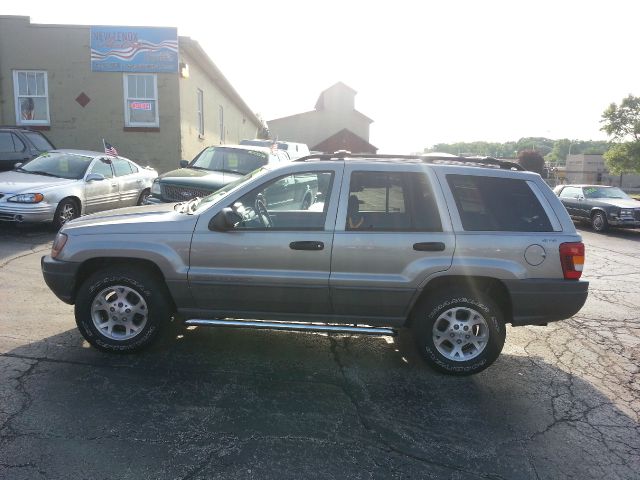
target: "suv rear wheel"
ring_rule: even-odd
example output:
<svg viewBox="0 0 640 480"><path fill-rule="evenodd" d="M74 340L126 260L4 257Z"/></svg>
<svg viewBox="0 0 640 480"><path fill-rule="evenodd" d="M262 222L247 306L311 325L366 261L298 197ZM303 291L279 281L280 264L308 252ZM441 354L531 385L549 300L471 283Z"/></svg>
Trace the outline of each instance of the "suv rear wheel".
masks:
<svg viewBox="0 0 640 480"><path fill-rule="evenodd" d="M126 267L112 267L93 273L81 286L76 300L75 309L76 322L81 333L86 340L97 348L104 351L125 353L138 351L152 344L162 330L170 322L171 309L164 284L148 271L131 269Z"/></svg>
<svg viewBox="0 0 640 480"><path fill-rule="evenodd" d="M492 364L501 353L505 340L505 325L502 311L495 302L483 293L460 288L449 290L442 290L432 293L413 310L412 329L420 352L429 365L442 372L455 375L467 375L480 372Z"/></svg>

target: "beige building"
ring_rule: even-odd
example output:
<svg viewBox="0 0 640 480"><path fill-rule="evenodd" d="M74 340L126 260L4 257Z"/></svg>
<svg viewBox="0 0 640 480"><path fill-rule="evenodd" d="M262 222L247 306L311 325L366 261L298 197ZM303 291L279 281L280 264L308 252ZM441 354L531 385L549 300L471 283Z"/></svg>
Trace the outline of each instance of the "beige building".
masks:
<svg viewBox="0 0 640 480"><path fill-rule="evenodd" d="M620 186L620 175L614 175L609 173L602 155L598 154L572 154L567 156L565 173L566 183L577 184L597 184L615 186ZM626 174L622 176L622 188L634 190L640 188L640 175Z"/></svg>
<svg viewBox="0 0 640 480"><path fill-rule="evenodd" d="M271 135L274 139L303 143L307 144L311 150L330 152L342 149L348 150L353 152L376 153L377 148L369 143L369 128L373 120L355 109L355 96L357 92L342 82L338 82L321 93L316 103L315 110L272 120L267 122Z"/></svg>
<svg viewBox="0 0 640 480"><path fill-rule="evenodd" d="M254 138L262 124L196 41L188 37L177 37L178 68L173 73L128 71L92 71L91 26L31 24L29 17L13 16L0 16L0 125L24 125L44 131L57 147L102 150L102 138L115 146L120 154L144 165L151 165L161 172L176 168L179 160L192 158L206 146L227 143L237 143L244 138ZM121 27L125 29L147 28L151 27Z"/></svg>

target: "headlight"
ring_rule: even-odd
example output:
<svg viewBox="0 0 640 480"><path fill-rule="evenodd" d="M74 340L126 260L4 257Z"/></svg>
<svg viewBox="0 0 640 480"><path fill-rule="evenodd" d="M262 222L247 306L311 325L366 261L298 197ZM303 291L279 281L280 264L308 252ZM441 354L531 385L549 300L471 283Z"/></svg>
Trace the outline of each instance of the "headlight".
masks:
<svg viewBox="0 0 640 480"><path fill-rule="evenodd" d="M38 203L44 200L44 195L40 193L29 193L27 194L21 194L13 196L6 200L10 202L27 203Z"/></svg>
<svg viewBox="0 0 640 480"><path fill-rule="evenodd" d="M633 209L621 209L620 212L620 216L633 216Z"/></svg>
<svg viewBox="0 0 640 480"><path fill-rule="evenodd" d="M158 179L155 179L152 184L150 191L151 194L156 195L160 195L161 193L161 191Z"/></svg>
<svg viewBox="0 0 640 480"><path fill-rule="evenodd" d="M67 241L68 237L65 233L58 233L56 236L52 246L51 255L52 258L56 259L64 247Z"/></svg>

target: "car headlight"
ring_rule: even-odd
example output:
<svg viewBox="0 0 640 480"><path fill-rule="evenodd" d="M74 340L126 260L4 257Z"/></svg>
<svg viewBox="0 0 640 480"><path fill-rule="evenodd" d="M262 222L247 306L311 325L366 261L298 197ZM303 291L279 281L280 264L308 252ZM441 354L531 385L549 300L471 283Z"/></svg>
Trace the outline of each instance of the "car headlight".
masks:
<svg viewBox="0 0 640 480"><path fill-rule="evenodd" d="M27 203L38 203L44 200L44 195L40 193L29 193L25 194L21 194L13 196L7 199L8 202Z"/></svg>
<svg viewBox="0 0 640 480"><path fill-rule="evenodd" d="M56 236L54 241L52 245L51 256L52 258L56 259L64 247L68 239L67 235L63 233L58 233Z"/></svg>
<svg viewBox="0 0 640 480"><path fill-rule="evenodd" d="M157 179L155 179L152 184L150 191L151 194L156 195L160 195L161 193L159 182Z"/></svg>
<svg viewBox="0 0 640 480"><path fill-rule="evenodd" d="M620 212L620 216L633 216L633 209L621 209Z"/></svg>

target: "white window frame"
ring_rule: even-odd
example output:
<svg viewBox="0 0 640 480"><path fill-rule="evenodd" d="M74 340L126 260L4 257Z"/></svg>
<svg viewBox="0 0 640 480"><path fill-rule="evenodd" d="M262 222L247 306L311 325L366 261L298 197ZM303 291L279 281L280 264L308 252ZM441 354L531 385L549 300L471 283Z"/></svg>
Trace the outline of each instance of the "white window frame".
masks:
<svg viewBox="0 0 640 480"><path fill-rule="evenodd" d="M198 132L200 137L204 137L204 96L203 90L197 88L197 110Z"/></svg>
<svg viewBox="0 0 640 480"><path fill-rule="evenodd" d="M17 125L37 125L50 126L50 109L48 91L48 76L47 71L41 70L13 70L14 94L15 112ZM22 119L20 104L19 98L20 100L18 77L19 73L29 73L44 74L44 87L45 91L44 95L28 95L29 97L42 98L46 98L47 112L47 116L46 120L26 120Z"/></svg>
<svg viewBox="0 0 640 480"><path fill-rule="evenodd" d="M158 99L157 76L156 74L146 73L123 73L124 103L125 127L159 127L159 103ZM130 100L137 100L142 101L147 100L151 100L155 101L155 122L132 122L130 119L130 114L128 102ZM154 97L129 97L128 86L128 76L149 76L153 76L154 93Z"/></svg>

